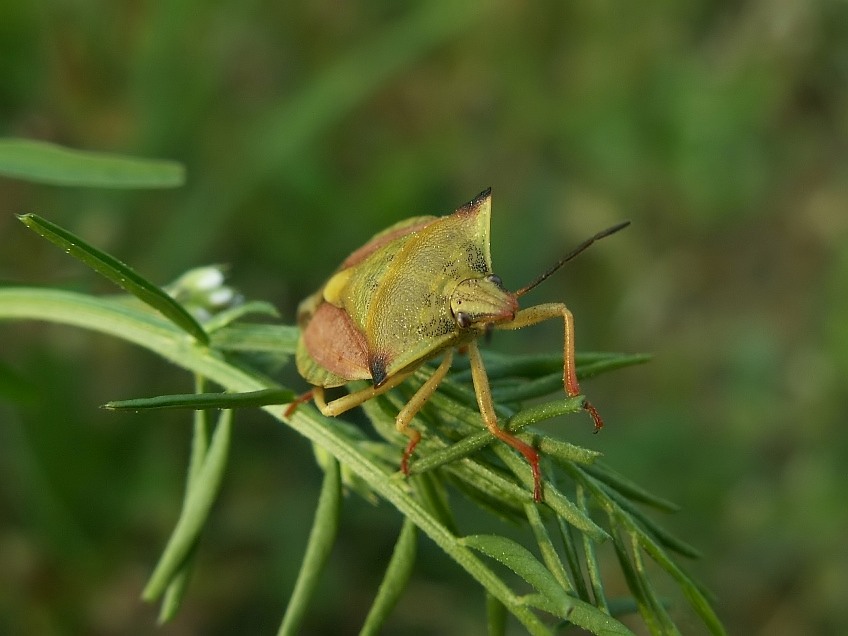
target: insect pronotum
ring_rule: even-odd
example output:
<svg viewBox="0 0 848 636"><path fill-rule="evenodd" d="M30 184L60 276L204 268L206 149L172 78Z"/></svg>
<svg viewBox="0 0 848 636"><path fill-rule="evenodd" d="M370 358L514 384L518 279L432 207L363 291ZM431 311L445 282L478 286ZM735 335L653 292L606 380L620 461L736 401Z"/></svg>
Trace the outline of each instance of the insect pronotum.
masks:
<svg viewBox="0 0 848 636"><path fill-rule="evenodd" d="M563 303L544 303L519 310L518 299L596 241L626 227L630 222L621 223L590 237L530 284L514 292L506 291L500 278L492 272L489 240L491 189L486 190L448 216L417 216L398 223L381 232L349 256L319 290L299 304L298 321L301 330L296 357L298 371L314 388L286 410L289 415L300 402L312 398L324 416L338 415L402 383L424 362L442 353L442 362L396 416L396 428L410 439L401 460L401 470L408 475L409 461L422 435L409 424L448 373L455 348L467 350L479 410L490 433L520 452L530 464L534 480L534 500L542 500L542 483L537 450L499 426L486 373L476 340L492 329L514 330L554 318L564 321L564 389L568 396L580 395L574 360L574 326L572 314ZM324 399L324 389L341 386L355 380L372 380L372 385L329 402ZM597 431L604 424L591 402L582 403L593 419Z"/></svg>

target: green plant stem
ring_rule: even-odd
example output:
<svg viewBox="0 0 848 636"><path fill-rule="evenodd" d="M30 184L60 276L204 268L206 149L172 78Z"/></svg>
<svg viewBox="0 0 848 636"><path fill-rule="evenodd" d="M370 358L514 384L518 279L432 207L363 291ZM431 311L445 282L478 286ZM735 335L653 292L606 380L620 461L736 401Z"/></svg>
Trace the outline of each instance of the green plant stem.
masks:
<svg viewBox="0 0 848 636"><path fill-rule="evenodd" d="M326 462L324 480L307 546L298 576L277 636L288 636L299 633L303 619L308 608L308 604L315 590L319 576L329 558L337 534L341 499L341 483L339 463L334 460Z"/></svg>
<svg viewBox="0 0 848 636"><path fill-rule="evenodd" d="M191 337L169 323L146 312L131 308L112 300L95 298L70 292L27 288L0 289L0 319L32 319L66 324L106 333L139 345L188 370L202 375L231 391L252 391L274 387L267 381L228 362L218 353L193 341ZM332 421L319 415L312 407L300 407L290 419L284 420L281 407L270 406L262 407L278 420L283 420L300 433L329 452L370 485L377 494L388 501L421 530L476 580L509 609L531 634L548 634L549 630L544 624L501 579L410 495L405 484L390 477L382 467L360 452L336 431Z"/></svg>

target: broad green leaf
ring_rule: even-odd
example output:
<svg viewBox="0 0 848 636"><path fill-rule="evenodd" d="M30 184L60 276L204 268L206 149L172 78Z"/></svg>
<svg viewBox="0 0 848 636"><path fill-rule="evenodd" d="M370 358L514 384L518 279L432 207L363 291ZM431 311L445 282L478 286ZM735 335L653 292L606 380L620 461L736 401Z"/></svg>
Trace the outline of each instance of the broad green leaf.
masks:
<svg viewBox="0 0 848 636"><path fill-rule="evenodd" d="M209 337L197 321L178 303L159 287L145 279L128 266L110 255L95 248L68 231L34 214L26 214L17 216L25 225L64 250L105 277L159 312L179 327L190 334L200 343L208 345Z"/></svg>
<svg viewBox="0 0 848 636"><path fill-rule="evenodd" d="M185 178L183 166L173 161L149 160L114 154L71 149L47 142L35 140L7 138L0 140L0 175L35 182L56 185L113 188L169 188L183 185Z"/></svg>

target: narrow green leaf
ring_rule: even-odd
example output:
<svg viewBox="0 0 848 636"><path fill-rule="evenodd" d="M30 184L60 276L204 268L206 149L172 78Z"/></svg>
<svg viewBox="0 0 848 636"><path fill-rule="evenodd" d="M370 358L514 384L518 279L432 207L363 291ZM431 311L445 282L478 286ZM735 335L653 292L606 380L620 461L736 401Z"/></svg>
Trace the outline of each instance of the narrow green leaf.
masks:
<svg viewBox="0 0 848 636"><path fill-rule="evenodd" d="M488 376L491 382L507 378L535 378L545 375L559 373L559 388L562 388L562 374L564 363L562 354L537 354L519 355L505 354L495 351L489 350L482 352ZM578 378L581 379L593 376L605 371L643 363L649 360L650 356L643 354L623 354L604 352L576 352L575 359ZM471 382L471 376L465 359L459 359L455 364L458 370L453 375L454 381Z"/></svg>
<svg viewBox="0 0 848 636"><path fill-rule="evenodd" d="M573 607L567 618L569 622L588 631L599 636L633 636L633 632L615 618L586 602L575 599L573 602Z"/></svg>
<svg viewBox="0 0 848 636"><path fill-rule="evenodd" d="M582 396L575 396L549 401L542 404L530 406L521 410L508 420L505 425L506 429L512 431L521 430L530 425L534 425L546 420L566 414L582 411L584 399Z"/></svg>
<svg viewBox="0 0 848 636"><path fill-rule="evenodd" d="M580 380L586 379L615 370L646 363L650 361L652 356L648 354L617 354L607 359L598 360L578 366L577 371L577 375Z"/></svg>
<svg viewBox="0 0 848 636"><path fill-rule="evenodd" d="M605 464L601 463L597 463L585 469L588 474L603 482L629 499L646 504L665 512L678 512L680 509L678 505L670 501L652 494L634 482L626 478Z"/></svg>
<svg viewBox="0 0 848 636"><path fill-rule="evenodd" d="M183 564L174 574L171 579L163 596L158 617L158 622L161 626L172 620L178 613L187 590L190 579L192 567L197 551L198 542L196 542L189 551Z"/></svg>
<svg viewBox="0 0 848 636"><path fill-rule="evenodd" d="M532 493L484 461L469 460L464 462L450 465L444 469L454 478L455 485L461 487L464 493L478 505L497 517L514 522L520 521L522 517L521 512L524 504L532 500Z"/></svg>
<svg viewBox="0 0 848 636"><path fill-rule="evenodd" d="M110 188L167 188L181 186L185 180L184 168L181 164L171 161L141 159L115 154L77 150L38 140L8 138L0 140L0 175L40 183L59 185Z"/></svg>
<svg viewBox="0 0 848 636"><path fill-rule="evenodd" d="M317 585L318 579L330 555L338 529L341 494L341 485L339 464L337 460L327 462L324 480L319 498L315 516L302 563L297 579L278 633L279 636L287 636L299 633L302 621L306 613L308 605Z"/></svg>
<svg viewBox="0 0 848 636"><path fill-rule="evenodd" d="M112 299L96 298L57 290L0 288L0 319L33 319L72 325L112 335L143 347L184 368L207 376L210 380L233 392L250 391L269 387L268 380L233 364L216 352L202 347L186 347L183 333L173 325L154 314ZM385 460L372 454L363 442L349 433L353 425L345 426L343 421L321 417L311 405L303 405L286 423L301 434L330 453L381 497L387 500L414 523L477 582L502 603L521 623L530 634L544 634L550 631L523 598L517 597L501 579L471 550L462 545L455 535L418 501L405 482L392 476L393 469L387 469ZM597 634L629 632L604 623L600 611L587 604L579 606L575 598L569 621ZM674 565L660 545L629 515L624 514L615 524L631 531L631 525L641 532L640 540L649 554L674 576ZM568 475L583 475L593 504L602 508L621 509L600 482L575 466L575 472ZM697 586L679 572L692 587L684 590L691 597L699 597L703 604L699 610L713 633L723 634L723 629ZM263 407L275 418L282 419L281 409L274 406ZM599 621L592 627L581 616L581 610ZM571 532L571 526L565 526L564 537ZM559 525L564 526L564 520L558 516ZM522 462L521 457L515 456L515 462Z"/></svg>
<svg viewBox="0 0 848 636"><path fill-rule="evenodd" d="M461 539L463 545L474 549L503 564L523 579L539 592L549 603L553 612L562 618L566 618L570 610L573 601L551 573L531 552L519 544L505 537L494 535L469 535Z"/></svg>
<svg viewBox="0 0 848 636"><path fill-rule="evenodd" d="M216 349L231 351L251 351L274 352L289 354L295 354L300 329L292 326L260 324L236 323L215 330L211 337L211 346Z"/></svg>
<svg viewBox="0 0 848 636"><path fill-rule="evenodd" d="M589 538L587 535L582 535L582 540L584 559L589 580L592 587L594 598L594 604L605 611L609 613L609 608L604 588L594 543ZM583 486L578 484L576 490L576 500L578 508L586 514L588 514L588 509Z"/></svg>
<svg viewBox="0 0 848 636"><path fill-rule="evenodd" d="M426 473L410 478L410 479L423 506L447 528L454 533L458 533L458 528L450 507L445 482L431 474Z"/></svg>
<svg viewBox="0 0 848 636"><path fill-rule="evenodd" d="M148 398L139 398L107 402L102 407L111 410L132 410L137 411L159 409L224 409L253 408L271 405L283 405L292 402L296 396L294 392L286 389L264 389L255 391L239 393L210 393L165 395Z"/></svg>
<svg viewBox="0 0 848 636"><path fill-rule="evenodd" d="M726 634L724 627L711 605L698 585L678 566L672 561L661 547L648 535L637 528L636 533L639 543L657 564L661 567L677 581L693 608L702 619L712 634L719 636Z"/></svg>
<svg viewBox="0 0 848 636"><path fill-rule="evenodd" d="M562 493L557 490L554 484L549 481L543 485L543 498L546 505L576 528L587 534L593 541L602 541L608 538L607 533ZM526 461L510 448L499 444L494 450L501 460L509 467L512 472L518 476L528 489L528 493L532 489L533 479L530 468Z"/></svg>
<svg viewBox="0 0 848 636"><path fill-rule="evenodd" d="M644 588L642 579L638 574L632 562L626 546L617 532L613 532L613 543L620 566L627 582L628 589L634 596L639 612L652 634L658 635L662 634L658 619L652 607L650 596Z"/></svg>
<svg viewBox="0 0 848 636"><path fill-rule="evenodd" d="M701 552L689 544L673 535L641 510L635 504L618 493L611 491L610 496L620 507L622 511L626 513L663 546L689 558L696 559L702 557Z"/></svg>
<svg viewBox="0 0 848 636"><path fill-rule="evenodd" d="M381 583L375 600L370 609L360 634L367 636L380 633L383 624L395 606L405 588L412 573L417 549L417 528L407 518L404 523L382 582Z"/></svg>
<svg viewBox="0 0 848 636"><path fill-rule="evenodd" d="M178 303L160 288L145 279L128 266L106 253L91 246L78 237L64 229L34 214L27 214L17 216L25 225L64 250L105 277L159 312L179 327L190 334L201 344L208 344L209 337L197 321Z"/></svg>
<svg viewBox="0 0 848 636"><path fill-rule="evenodd" d="M186 496L184 505L174 530L167 544L162 556L142 594L143 598L148 601L154 601L162 595L193 548L207 519L212 506L220 489L229 450L232 424L232 411L227 410L222 412L201 469Z"/></svg>
<svg viewBox="0 0 848 636"><path fill-rule="evenodd" d="M183 502L184 507L187 502L190 494L197 485L208 451L209 445L210 425L206 411L198 410L193 413L193 435L189 466ZM160 608L158 620L161 625L173 619L178 612L187 589L193 566L197 547L199 542L195 542L187 557L172 578L165 592ZM202 393L205 387L205 379L201 376L195 374L195 392Z"/></svg>
<svg viewBox="0 0 848 636"><path fill-rule="evenodd" d="M261 316L273 318L279 318L279 312L271 303L263 301L249 301L225 309L217 313L211 318L204 322L204 329L210 334L238 320L247 316Z"/></svg>
<svg viewBox="0 0 848 636"><path fill-rule="evenodd" d="M487 593L486 598L487 632L489 636L505 636L508 613L506 607L498 599Z"/></svg>
<svg viewBox="0 0 848 636"><path fill-rule="evenodd" d="M656 594L645 566L644 561L637 537L634 535L630 535L631 543L631 553L635 570L641 581L642 588L646 593L650 602L650 606L656 617L657 622L659 622L661 630L660 632L663 636L679 634L679 631L669 615L663 602Z"/></svg>
<svg viewBox="0 0 848 636"><path fill-rule="evenodd" d="M506 386L492 386L492 396L497 402L506 403L516 403L550 394L558 391L563 392L563 383L562 370L551 374L530 380L509 382Z"/></svg>
<svg viewBox="0 0 848 636"><path fill-rule="evenodd" d="M615 619L589 604L568 595L558 583L552 574L524 547L505 537L490 535L473 535L462 538L462 543L500 562L526 581L539 592L540 598L534 600L531 594L525 600L595 634L607 636L631 636L632 632Z"/></svg>
<svg viewBox="0 0 848 636"><path fill-rule="evenodd" d="M539 442L538 448L544 456L560 461L573 462L583 464L592 464L598 458L602 456L600 452L588 449L566 442L547 437L543 437Z"/></svg>
<svg viewBox="0 0 848 636"><path fill-rule="evenodd" d="M572 535L576 530L561 517L558 517L556 521L566 561L578 598L588 602L591 600L583 575L580 561L578 557L577 550L575 545L576 541Z"/></svg>
<svg viewBox="0 0 848 636"><path fill-rule="evenodd" d="M523 507L546 567L554 576L561 587L570 594L575 594L575 586L570 580L566 571L543 522L537 505L529 503Z"/></svg>

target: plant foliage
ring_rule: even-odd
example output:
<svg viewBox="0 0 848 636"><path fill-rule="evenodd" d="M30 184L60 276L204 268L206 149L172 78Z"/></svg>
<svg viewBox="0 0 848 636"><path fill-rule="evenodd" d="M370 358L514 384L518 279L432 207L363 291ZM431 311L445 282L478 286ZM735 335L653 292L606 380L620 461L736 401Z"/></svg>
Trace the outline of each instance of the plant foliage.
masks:
<svg viewBox="0 0 848 636"><path fill-rule="evenodd" d="M109 409L185 408L194 412L194 436L182 513L142 596L148 601L162 601L161 620L169 620L179 609L199 537L220 488L228 457L234 408L258 407L311 440L325 477L300 572L278 633L296 634L309 609L315 586L336 539L343 488L395 507L404 518L395 548L361 632L377 634L412 576L419 533L436 544L485 591L488 633L503 634L510 614L531 634L552 634L576 626L595 634L631 634L619 617L636 611L653 634L679 632L657 588L648 559L676 583L711 634L725 633L705 594L678 563L679 557L697 557L697 551L663 529L649 513L674 511L676 507L626 479L601 462L597 452L556 439L531 428L549 418L581 410L580 398L557 398L527 406L523 401L562 391L562 358L557 356L485 356L499 415L507 427L544 452L544 503L533 503L530 468L511 449L495 441L482 424L466 372L455 370L413 423L426 429L408 480L397 471L405 438L395 431L394 418L408 393L424 382L433 370L425 365L400 389L366 403L363 408L379 437L378 441L341 419L325 418L309 405L302 405L288 418L279 404L291 401L295 394L232 353L256 352L281 357L293 355L297 337L296 327L235 322L244 315L270 313L266 303L244 303L200 322L163 289L66 230L30 214L21 221L142 301L130 302L124 297L99 297L57 290L13 287L0 289L0 319L43 320L91 329L137 344L195 374L197 393L107 403ZM453 516L454 489L468 502L526 528L526 543L494 534L464 534ZM632 597L610 598L607 593L597 548L610 542ZM588 354L578 356L578 374L583 377L646 361L645 355ZM208 420L206 409L223 409L214 427Z"/></svg>

